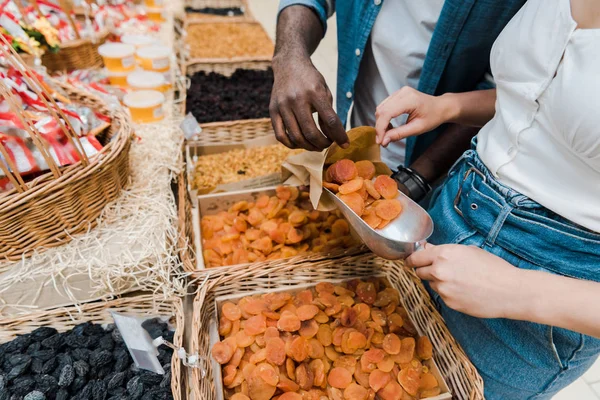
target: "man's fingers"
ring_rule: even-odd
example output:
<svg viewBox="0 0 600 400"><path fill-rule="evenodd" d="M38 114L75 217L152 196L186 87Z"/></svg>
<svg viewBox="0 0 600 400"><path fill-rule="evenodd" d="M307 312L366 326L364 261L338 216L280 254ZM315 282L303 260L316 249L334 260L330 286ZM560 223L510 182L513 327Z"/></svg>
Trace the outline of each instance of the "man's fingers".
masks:
<svg viewBox="0 0 600 400"><path fill-rule="evenodd" d="M336 143L343 148L347 148L349 145L349 140L343 125L342 122L333 109L328 99L323 99L314 102L315 109L319 115L320 123L320 127L330 140Z"/></svg>
<svg viewBox="0 0 600 400"><path fill-rule="evenodd" d="M275 135L278 141L287 147L293 149L297 148L289 139L286 133L285 126L281 117L278 110L272 109L270 112L271 120Z"/></svg>
<svg viewBox="0 0 600 400"><path fill-rule="evenodd" d="M288 137L291 142L298 148L302 148L311 151L317 151L318 149L304 138L301 131L298 123L294 114L291 110L281 110L280 113L288 133Z"/></svg>
<svg viewBox="0 0 600 400"><path fill-rule="evenodd" d="M306 103L305 105L294 107L293 112L299 124L302 134L306 140L314 146L317 150L322 150L330 146L331 142L317 127L311 112L311 108Z"/></svg>
<svg viewBox="0 0 600 400"><path fill-rule="evenodd" d="M404 125L392 129L385 132L381 145L386 146L391 142L399 141L408 137L418 135L424 133L425 129L424 125L418 120L413 120Z"/></svg>
<svg viewBox="0 0 600 400"><path fill-rule="evenodd" d="M424 249L416 252L406 259L406 266L413 268L421 268L431 266L437 256L437 246L432 245L427 243Z"/></svg>

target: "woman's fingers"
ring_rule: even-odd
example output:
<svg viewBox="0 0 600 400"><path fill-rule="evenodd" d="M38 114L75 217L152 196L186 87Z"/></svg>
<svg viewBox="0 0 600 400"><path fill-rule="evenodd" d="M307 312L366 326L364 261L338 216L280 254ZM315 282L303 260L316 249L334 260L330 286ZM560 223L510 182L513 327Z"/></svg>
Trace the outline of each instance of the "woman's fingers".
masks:
<svg viewBox="0 0 600 400"><path fill-rule="evenodd" d="M423 121L417 119L408 122L404 125L389 130L385 132L384 136L380 144L385 147L390 143L398 141L406 138L412 136L418 135L427 131Z"/></svg>
<svg viewBox="0 0 600 400"><path fill-rule="evenodd" d="M437 246L427 243L424 249L416 252L406 259L406 266L413 268L419 268L431 266L435 260L437 256Z"/></svg>
<svg viewBox="0 0 600 400"><path fill-rule="evenodd" d="M435 281L435 277L433 272L434 268L435 267L429 266L425 267L421 267L416 269L415 272L418 277L422 280L433 281Z"/></svg>
<svg viewBox="0 0 600 400"><path fill-rule="evenodd" d="M376 124L375 126L377 139L377 143L382 144L387 130L391 122L391 120L403 114L411 112L412 108L409 99L405 98L402 94L394 94L386 101L379 106L376 111Z"/></svg>

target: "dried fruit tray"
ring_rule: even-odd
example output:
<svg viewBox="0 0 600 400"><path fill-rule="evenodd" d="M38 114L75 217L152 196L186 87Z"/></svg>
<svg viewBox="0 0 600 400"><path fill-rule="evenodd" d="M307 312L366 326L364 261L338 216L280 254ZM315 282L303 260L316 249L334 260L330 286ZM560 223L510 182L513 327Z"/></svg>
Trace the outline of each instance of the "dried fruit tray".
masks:
<svg viewBox="0 0 600 400"><path fill-rule="evenodd" d="M184 317L182 303L179 298L162 301L156 300L154 296L149 294L142 294L134 296L105 302L88 303L77 307L73 306L50 310L31 313L21 317L0 319L0 343L11 341L22 335L27 334L41 327L49 327L54 328L59 332L67 331L82 323L91 322L98 324L110 324L114 323L109 311L114 311L136 316L144 317L165 316L171 317L169 324L175 327L173 342L178 348L182 346L183 341ZM174 351L171 363L171 389L174 400L179 400L183 398L184 386L182 379L180 359Z"/></svg>
<svg viewBox="0 0 600 400"><path fill-rule="evenodd" d="M213 1L209 0L190 1L188 0L185 5L186 10L185 19L185 24L191 24L198 21L206 20L211 21L222 20L230 22L251 22L255 20L248 5L246 0ZM214 15L188 11L188 9L196 10L207 9L207 8L218 9L232 9L234 8L241 9L243 13L242 15L229 16Z"/></svg>
<svg viewBox="0 0 600 400"><path fill-rule="evenodd" d="M190 272L207 269L207 264L204 258L204 249L201 239L206 238L202 231L201 221L204 216L216 215L220 212L227 211L232 207L240 202L255 203L262 197L267 196L273 197L277 196L277 187L274 186L257 189L253 189L237 191L228 193L219 193L192 197L191 219L192 219L194 247L196 258L195 269ZM352 238L352 243L344 244L338 243L334 251L329 247L318 250L321 257L325 257L329 254L352 252L358 251L358 241ZM288 256L285 255L281 258L293 258L297 255L295 253ZM256 262L264 261L267 262L274 260L257 260ZM347 236L355 234L352 232L348 232ZM312 252L306 252L304 256ZM298 256L301 260L303 255ZM222 268L229 268L229 265ZM242 264L248 264L246 261ZM311 251L315 247L311 247Z"/></svg>
<svg viewBox="0 0 600 400"><path fill-rule="evenodd" d="M401 263L381 259L370 254L365 254L326 259L306 258L305 260L285 261L268 265L254 265L244 268L237 266L227 270L206 272L208 279L199 289L194 302L194 313L192 331L192 345L193 351L210 360L212 347L218 334L215 330L218 323L217 311L224 300L247 296L251 294L295 290L322 282L337 282L357 278L367 278L375 276L384 276L394 289L400 292L400 304L408 313L408 317L420 335L428 337L433 345L433 360L441 376L440 382L445 393L437 398L450 398L448 391L457 399L483 400L483 381L460 347L451 335L421 282L412 271L406 270ZM199 379L199 371L194 371L191 387L195 397L209 400L222 398L223 392L218 390L210 379ZM220 365L207 362L207 376L218 379ZM434 372L436 367L432 364L431 368Z"/></svg>
<svg viewBox="0 0 600 400"><path fill-rule="evenodd" d="M271 186L281 183L281 167L273 164L274 159L280 159L279 166L291 151L278 143L273 136L264 136L232 144L211 144L207 145L202 142L188 141L185 147L188 181L191 195L227 192ZM251 159L247 157L241 158L244 150L255 152L258 157ZM197 166L199 160L201 165Z"/></svg>

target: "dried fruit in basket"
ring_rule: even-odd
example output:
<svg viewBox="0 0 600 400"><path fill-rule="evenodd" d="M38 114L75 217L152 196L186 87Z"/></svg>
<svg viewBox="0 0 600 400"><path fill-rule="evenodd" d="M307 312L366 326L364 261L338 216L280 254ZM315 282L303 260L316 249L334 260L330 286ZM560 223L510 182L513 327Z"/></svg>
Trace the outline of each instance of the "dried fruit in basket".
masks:
<svg viewBox="0 0 600 400"><path fill-rule="evenodd" d="M373 229L383 229L402 213L402 204L396 198L398 194L398 186L395 180L386 175L380 175L376 177L376 167L372 162L365 160L355 162L345 158L327 166L324 175L323 187L333 192L355 213L360 217Z"/></svg>
<svg viewBox="0 0 600 400"><path fill-rule="evenodd" d="M406 336L407 330L399 337L393 330L409 322L408 314L400 305L400 294L382 279L350 280L337 284L322 281L312 288L287 292L274 292L244 297L221 303L219 313L220 319L237 318L236 308L241 310L241 318L236 320L244 329L219 332L222 340L212 346L213 359L222 365L226 399L241 400L246 396L250 399L319 399L323 396L339 400L394 399L433 397L441 392L439 383L427 365L422 364L420 360L431 358L431 342L425 337ZM245 332L254 327L256 321L274 317L275 326L250 332L257 334L250 339ZM381 335L380 340L375 340L375 332Z"/></svg>
<svg viewBox="0 0 600 400"><path fill-rule="evenodd" d="M291 257L307 251L312 252L330 251L353 246L357 244L350 234L350 228L339 212L320 212L309 209L305 203L306 191L301 191L295 187L282 187L277 189L275 196L262 196L254 203L242 202L235 204L227 211L222 211L214 215L203 216L201 223L204 261L207 268ZM302 315L286 316L282 315L278 322L285 330L289 325L296 330L301 318L310 319L318 313L312 307L302 309ZM232 314L236 309L227 310L228 318L236 318Z"/></svg>
<svg viewBox="0 0 600 400"><path fill-rule="evenodd" d="M274 49L273 43L259 23L226 23L213 24L205 23L192 24L188 26L186 42L190 47L190 58L208 58L208 59L245 57L257 59L261 57L268 58L272 56Z"/></svg>

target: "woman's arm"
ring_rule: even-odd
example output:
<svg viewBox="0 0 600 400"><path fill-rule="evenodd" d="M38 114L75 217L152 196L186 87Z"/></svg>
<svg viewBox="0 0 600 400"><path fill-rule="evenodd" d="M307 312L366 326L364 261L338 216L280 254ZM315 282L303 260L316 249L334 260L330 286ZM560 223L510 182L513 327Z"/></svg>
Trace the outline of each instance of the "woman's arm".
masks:
<svg viewBox="0 0 600 400"><path fill-rule="evenodd" d="M438 293L449 307L461 312L480 318L504 318L529 321L564 328L600 338L600 319L595 305L600 303L600 283L569 278L544 272L516 268L505 260L477 247L458 245L448 245L434 246L428 244L424 250L413 254L407 260L407 266L414 267L419 277L430 282L431 287Z"/></svg>
<svg viewBox="0 0 600 400"><path fill-rule="evenodd" d="M461 93L449 93L439 96L428 95L408 87L403 87L385 100L376 108L376 120L377 142L385 146L392 142L431 131L444 123L453 123L476 127L481 127L494 117L495 111L496 89L483 90ZM405 125L395 128L390 127L390 121L403 114L408 114L408 119Z"/></svg>

